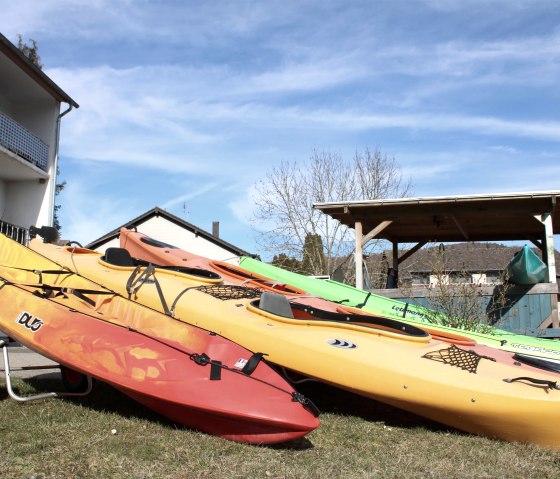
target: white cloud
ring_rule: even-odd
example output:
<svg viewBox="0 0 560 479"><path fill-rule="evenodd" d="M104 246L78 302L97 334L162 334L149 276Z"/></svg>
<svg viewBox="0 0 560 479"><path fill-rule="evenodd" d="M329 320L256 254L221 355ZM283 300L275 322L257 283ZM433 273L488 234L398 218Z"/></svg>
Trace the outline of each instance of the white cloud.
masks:
<svg viewBox="0 0 560 479"><path fill-rule="evenodd" d="M204 195L216 189L219 185L215 182L211 182L198 187L197 189L188 193L175 197L167 201L160 206L164 209L169 209L177 205L184 203L193 199Z"/></svg>
<svg viewBox="0 0 560 479"><path fill-rule="evenodd" d="M312 147L351 150L372 140L383 152L389 144L413 181L440 189L442 176L450 188L501 187L519 189L537 181L541 171L550 175L540 181L545 189L558 177L556 151L560 136L560 124L549 108L559 99L560 31L546 17L556 6L527 0L424 0L420 2L256 2L248 0L205 2L134 2L130 0L53 0L8 2L0 0L3 33L12 39L18 33L37 39L48 75L82 106L63 118L61 155L76 159L83 171L110 163L136 175L150 175L157 198L169 209L188 201L202 205L202 198L219 196L239 224L247 225L250 199L243 190L275 162L288 158L307 159ZM95 185L71 181L66 192L63 210L72 237L101 234L136 215L133 205L99 182ZM491 157L504 161L514 156L519 163L508 172L492 169ZM186 176L193 188L172 190L168 178ZM542 164L523 175L543 143L549 148L549 156L538 156ZM449 151L450 138L460 138L462 151ZM85 220L81 212L92 206L97 207ZM413 139L417 152L404 151ZM535 27L535 17L541 13L543 21ZM214 215L214 206L208 202L208 215Z"/></svg>
<svg viewBox="0 0 560 479"><path fill-rule="evenodd" d="M62 238L69 240L76 241L84 245L102 236L111 230L131 219L128 198L120 198L116 195L111 195L85 180L83 181L75 177L66 184L63 194L61 214Z"/></svg>

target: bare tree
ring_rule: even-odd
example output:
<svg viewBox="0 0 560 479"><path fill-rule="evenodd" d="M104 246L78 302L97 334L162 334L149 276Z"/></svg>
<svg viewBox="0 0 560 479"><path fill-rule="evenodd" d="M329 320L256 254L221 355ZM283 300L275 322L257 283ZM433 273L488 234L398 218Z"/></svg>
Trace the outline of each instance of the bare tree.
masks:
<svg viewBox="0 0 560 479"><path fill-rule="evenodd" d="M367 148L362 152L357 151L351 161L346 161L338 154L328 151L313 151L308 163L285 161L273 167L255 187L253 199L255 206L253 216L254 224L259 225L258 242L260 248L270 254L284 254L297 258L302 258L306 241L309 235L318 236L322 240L325 260L318 260L310 266L313 274L331 274L336 267L336 260L351 253L354 247L353 235L349 233L349 229L312 207L313 203L407 197L411 192L411 181L403 181L402 174L394 158L382 154L377 148L373 152ZM320 258L319 254L312 257Z"/></svg>

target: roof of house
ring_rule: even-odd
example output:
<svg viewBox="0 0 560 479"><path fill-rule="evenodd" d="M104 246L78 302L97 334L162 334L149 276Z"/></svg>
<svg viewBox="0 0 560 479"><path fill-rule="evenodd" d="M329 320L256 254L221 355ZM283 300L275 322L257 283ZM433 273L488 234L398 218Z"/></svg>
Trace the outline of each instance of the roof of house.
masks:
<svg viewBox="0 0 560 479"><path fill-rule="evenodd" d="M560 233L560 210L556 204L556 198L560 196L560 191L547 191L543 192L409 198L319 203L312 205L317 209L348 226L354 228L357 221L363 224L363 233L366 234L379 226L384 227L375 237L388 240L394 243L410 243L421 242L508 241L528 239L543 239L544 225L534 217L538 215L551 215L554 233Z"/></svg>
<svg viewBox="0 0 560 479"><path fill-rule="evenodd" d="M485 242L466 242L464 243L450 243L443 245L436 245L423 248L403 261L399 267L400 273L431 273L436 269L439 263L445 271L463 272L467 273L502 272L513 257L516 252L520 250L522 246L514 246ZM385 267L392 265L392 251L387 251L383 254L370 255L372 271L382 269L385 261ZM560 265L560 253L555 251L555 262ZM539 248L532 248L535 253L540 256Z"/></svg>
<svg viewBox="0 0 560 479"><path fill-rule="evenodd" d="M75 101L55 83L38 67L34 64L13 44L3 35L0 32L0 52L3 53L14 63L45 90L58 101L70 104L73 108L79 108L79 104Z"/></svg>
<svg viewBox="0 0 560 479"><path fill-rule="evenodd" d="M91 249L95 249L109 241L118 237L121 227L131 228L139 225L154 217L161 217L191 232L197 236L201 237L208 241L217 245L237 256L255 256L255 255L235 246L192 224L158 207L154 207L143 214L122 225L103 236L88 244L87 247Z"/></svg>
<svg viewBox="0 0 560 479"><path fill-rule="evenodd" d="M467 243L447 244L442 247L438 246L423 249L405 260L400 268L412 272L429 272L433 271L436 263L439 259L445 266L444 270L464 272L503 271L514 255L521 247L509 246L493 243ZM541 253L536 248L534 252Z"/></svg>

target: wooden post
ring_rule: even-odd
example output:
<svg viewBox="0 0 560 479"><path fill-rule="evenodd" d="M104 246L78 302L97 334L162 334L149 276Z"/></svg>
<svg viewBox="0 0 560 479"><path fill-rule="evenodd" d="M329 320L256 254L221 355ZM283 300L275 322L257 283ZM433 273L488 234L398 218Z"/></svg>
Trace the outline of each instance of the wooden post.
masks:
<svg viewBox="0 0 560 479"><path fill-rule="evenodd" d="M544 244L543 246L544 260L547 264L547 272L548 277L544 279L550 283L556 283L556 270L554 250L554 239L552 219L552 213L545 213L541 215L535 215L535 218L544 225Z"/></svg>
<svg viewBox="0 0 560 479"><path fill-rule="evenodd" d="M398 241L393 241L392 246L393 244L393 267L395 274L395 281L397 286L396 287L398 288L399 266L399 262L398 249L399 245Z"/></svg>
<svg viewBox="0 0 560 479"><path fill-rule="evenodd" d="M363 251L362 236L363 236L362 223L359 221L355 221L355 264L356 288L363 289Z"/></svg>

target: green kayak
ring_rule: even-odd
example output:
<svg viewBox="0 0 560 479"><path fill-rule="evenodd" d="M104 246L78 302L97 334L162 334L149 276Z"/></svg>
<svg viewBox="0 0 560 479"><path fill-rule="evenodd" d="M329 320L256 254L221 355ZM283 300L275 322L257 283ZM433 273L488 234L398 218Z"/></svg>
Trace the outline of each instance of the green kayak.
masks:
<svg viewBox="0 0 560 479"><path fill-rule="evenodd" d="M515 284L524 285L530 285L539 283L544 281L545 276L547 269L546 265L526 244L522 249L515 254L513 258L507 266L506 271L509 281Z"/></svg>
<svg viewBox="0 0 560 479"><path fill-rule="evenodd" d="M281 268L247 257L242 257L239 264L247 270L270 278L275 281L287 284L304 290L309 293L340 304L359 308L371 314L400 320L418 326L427 326L431 329L451 334L458 334L475 340L481 344L499 348L514 353L550 359L560 360L560 341L529 336L518 334L495 328L488 334L464 330L428 323L427 316L425 308L364 291L335 281L312 278L285 270Z"/></svg>

